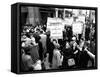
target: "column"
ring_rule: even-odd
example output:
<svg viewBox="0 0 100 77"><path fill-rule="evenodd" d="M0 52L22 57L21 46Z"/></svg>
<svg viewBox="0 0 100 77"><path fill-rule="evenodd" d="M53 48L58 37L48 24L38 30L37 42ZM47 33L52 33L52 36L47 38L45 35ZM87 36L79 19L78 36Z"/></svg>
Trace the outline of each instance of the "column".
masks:
<svg viewBox="0 0 100 77"><path fill-rule="evenodd" d="M56 19L58 16L58 8L55 8L56 14Z"/></svg>

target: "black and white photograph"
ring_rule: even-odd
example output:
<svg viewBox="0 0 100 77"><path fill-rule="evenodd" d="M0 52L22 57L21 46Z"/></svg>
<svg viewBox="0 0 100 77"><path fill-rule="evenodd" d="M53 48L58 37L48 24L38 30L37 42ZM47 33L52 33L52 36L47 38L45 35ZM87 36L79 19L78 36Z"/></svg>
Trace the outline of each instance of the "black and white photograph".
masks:
<svg viewBox="0 0 100 77"><path fill-rule="evenodd" d="M97 14L95 9L91 9L85 7L81 8L76 7L65 7L55 6L53 7L52 5L48 6L46 5L42 6L33 6L29 5L31 6L20 6L20 14L19 16L20 20L19 29L20 27L19 33L20 37L19 40L20 45L19 46L20 50L17 55L19 56L19 65L20 72L25 72L46 71L56 71L60 70L61 71L66 70L70 71L71 70L77 70L86 69L84 70L91 69L96 69L97 67L97 23L97 17L96 19Z"/></svg>
<svg viewBox="0 0 100 77"><path fill-rule="evenodd" d="M21 69L23 71L27 71L42 70L61 69L59 70L65 69L86 68L94 68L95 66L95 58L96 48L95 50L96 42L96 33L95 14L95 10L76 9L62 8L56 8L38 7L32 7L28 6L30 7L21 7L21 62L22 60Z"/></svg>

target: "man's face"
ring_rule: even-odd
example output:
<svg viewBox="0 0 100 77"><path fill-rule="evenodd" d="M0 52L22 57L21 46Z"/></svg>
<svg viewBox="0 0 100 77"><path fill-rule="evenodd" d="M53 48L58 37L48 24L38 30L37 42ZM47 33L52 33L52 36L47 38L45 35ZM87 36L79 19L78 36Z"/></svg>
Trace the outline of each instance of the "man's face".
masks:
<svg viewBox="0 0 100 77"><path fill-rule="evenodd" d="M56 41L53 41L53 44L56 45L57 44Z"/></svg>

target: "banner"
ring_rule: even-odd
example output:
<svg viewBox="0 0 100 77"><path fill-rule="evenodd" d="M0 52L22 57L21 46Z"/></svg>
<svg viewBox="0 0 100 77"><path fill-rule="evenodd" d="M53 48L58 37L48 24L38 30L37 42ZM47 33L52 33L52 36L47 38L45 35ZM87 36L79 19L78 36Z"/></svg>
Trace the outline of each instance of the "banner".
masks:
<svg viewBox="0 0 100 77"><path fill-rule="evenodd" d="M74 22L72 26L73 34L81 34L83 30L83 23L79 22L75 22L75 24Z"/></svg>
<svg viewBox="0 0 100 77"><path fill-rule="evenodd" d="M62 20L58 18L51 18L49 17L47 21L47 29L51 30L50 31L50 37L53 38L58 39L62 39L63 37L63 33L62 32L64 28L64 25L62 24Z"/></svg>

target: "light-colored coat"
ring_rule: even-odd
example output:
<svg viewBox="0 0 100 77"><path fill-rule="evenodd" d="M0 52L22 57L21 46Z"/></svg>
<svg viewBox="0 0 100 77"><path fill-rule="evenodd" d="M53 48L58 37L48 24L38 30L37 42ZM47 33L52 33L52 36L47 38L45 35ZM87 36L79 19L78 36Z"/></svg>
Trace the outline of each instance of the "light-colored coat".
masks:
<svg viewBox="0 0 100 77"><path fill-rule="evenodd" d="M62 65L62 57L60 51L58 49L54 49L53 54L52 67L52 69L56 69L60 66Z"/></svg>

